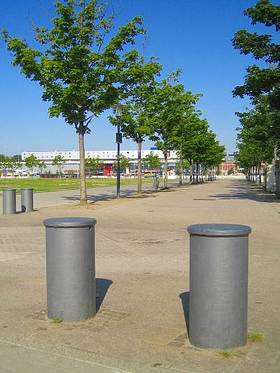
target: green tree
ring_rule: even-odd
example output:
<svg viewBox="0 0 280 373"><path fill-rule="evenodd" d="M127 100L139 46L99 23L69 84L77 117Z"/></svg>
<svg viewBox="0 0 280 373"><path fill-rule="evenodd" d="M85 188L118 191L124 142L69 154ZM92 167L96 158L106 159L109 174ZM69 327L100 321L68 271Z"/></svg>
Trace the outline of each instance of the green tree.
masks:
<svg viewBox="0 0 280 373"><path fill-rule="evenodd" d="M43 161L39 161L38 163L38 167L40 171L41 176L43 172L47 167L46 163Z"/></svg>
<svg viewBox="0 0 280 373"><path fill-rule="evenodd" d="M53 158L52 165L57 166L60 179L62 176L62 167L65 163L65 159L60 155L57 155Z"/></svg>
<svg viewBox="0 0 280 373"><path fill-rule="evenodd" d="M25 158L24 160L25 166L31 170L32 172L35 167L38 167L39 163L39 161L35 155L33 154L31 154L31 155Z"/></svg>
<svg viewBox="0 0 280 373"><path fill-rule="evenodd" d="M97 171L101 169L103 167L103 163L101 162L99 158L90 157L88 158L87 158L85 163L86 169L88 169L92 174L96 175Z"/></svg>
<svg viewBox="0 0 280 373"><path fill-rule="evenodd" d="M150 136L153 132L153 128L151 125L151 120L150 103L155 94L156 84L156 76L161 72L161 65L152 59L146 63L140 58L137 65L135 65L135 73L138 72L138 79L129 92L122 96L122 102L118 104L121 106L121 110L113 116L109 116L110 122L115 126L119 125L124 136L124 137L132 139L137 145L138 155L138 194L142 194L142 161L141 157L142 149L142 144L146 137Z"/></svg>
<svg viewBox="0 0 280 373"><path fill-rule="evenodd" d="M273 132L275 116L271 113L268 101L266 96L263 96L255 106L254 108L243 113L236 113L240 121L241 127L238 128L239 134L238 132L237 143L238 153L237 157L241 167L244 167L248 174L252 167L257 168L261 171L261 163L263 162L266 164L271 162L273 158L275 145L277 144L277 135ZM259 179L261 182L261 177Z"/></svg>
<svg viewBox="0 0 280 373"><path fill-rule="evenodd" d="M4 171L10 170L14 173L16 169L20 167L20 163L18 161L15 157L16 156L6 156L1 154L0 157L0 168Z"/></svg>
<svg viewBox="0 0 280 373"><path fill-rule="evenodd" d="M176 163L176 173L180 175L184 173L184 171L189 169L190 168L190 164L189 160L185 159L183 159L183 158L179 153L179 159ZM181 183L180 184L181 186Z"/></svg>
<svg viewBox="0 0 280 373"><path fill-rule="evenodd" d="M156 154L149 154L147 155L146 155L144 159L143 158L145 168L149 169L147 170L151 170L155 171L154 176L155 176L157 171L160 170L161 166L161 161L158 155Z"/></svg>
<svg viewBox="0 0 280 373"><path fill-rule="evenodd" d="M258 100L260 96L264 94L268 95L270 106L272 110L280 110L280 46L272 40L272 35L267 34L261 35L257 33L251 33L243 29L239 31L234 35L233 44L236 49L239 49L242 54L251 54L255 59L264 61L265 67L254 65L248 67L244 83L242 86L238 86L233 90L234 95L242 97L248 95L254 103ZM268 0L259 0L254 6L245 10L244 14L251 18L251 24L260 23L268 27L274 27L276 31L280 31L280 5L274 5Z"/></svg>
<svg viewBox="0 0 280 373"><path fill-rule="evenodd" d="M129 159L125 156L121 154L119 158L120 164L120 168L121 172L125 172L128 167L129 169L130 163ZM113 168L115 172L117 169L117 165L118 163L116 159L113 164Z"/></svg>
<svg viewBox="0 0 280 373"><path fill-rule="evenodd" d="M121 27L115 35L111 37L113 22L113 17L105 17L105 8L96 0L64 0L55 2L57 15L53 20L53 27L49 29L42 27L36 27L36 39L41 45L39 49L32 48L25 41L12 37L5 31L3 37L14 57L13 64L21 67L21 71L26 77L38 82L43 90L43 100L50 102L49 115L53 117L62 116L68 124L74 126L79 138L80 164L80 203L84 205L87 201L85 174L85 158L84 135L90 133L89 125L91 120L113 105L121 93L126 94L130 87L141 78L141 69L138 64L138 54L136 50L129 50L129 45L133 44L137 35L144 32L141 23L141 18L137 17Z"/></svg>
<svg viewBox="0 0 280 373"><path fill-rule="evenodd" d="M168 173L168 155L171 150L177 150L180 157L181 162L183 161L182 154L182 145L184 138L182 131L183 122L194 110L193 105L197 102L200 95L195 95L191 92L187 92L182 84L172 84L177 82L178 72L175 72L175 74L159 83L150 103L151 107L151 121L153 129L153 133L150 137L151 140L155 141L156 145L164 154L164 187L167 187Z"/></svg>

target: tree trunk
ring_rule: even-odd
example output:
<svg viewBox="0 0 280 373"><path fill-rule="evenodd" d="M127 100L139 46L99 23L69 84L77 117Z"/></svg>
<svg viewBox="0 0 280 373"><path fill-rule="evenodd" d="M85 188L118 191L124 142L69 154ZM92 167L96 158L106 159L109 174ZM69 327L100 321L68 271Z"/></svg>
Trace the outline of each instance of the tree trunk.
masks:
<svg viewBox="0 0 280 373"><path fill-rule="evenodd" d="M180 153L180 163L179 178L179 185L183 185L183 163L182 150Z"/></svg>
<svg viewBox="0 0 280 373"><path fill-rule="evenodd" d="M80 182L80 205L86 205L87 203L87 195L86 186L85 167L85 156L84 137L84 132L80 131L78 134L79 134L79 144L80 162L79 166Z"/></svg>
<svg viewBox="0 0 280 373"><path fill-rule="evenodd" d="M199 174L198 176L199 172L199 165L200 164L196 163L196 184L200 183L199 182Z"/></svg>
<svg viewBox="0 0 280 373"><path fill-rule="evenodd" d="M191 159L190 164L190 177L189 182L192 183L193 183L193 164Z"/></svg>
<svg viewBox="0 0 280 373"><path fill-rule="evenodd" d="M142 167L141 154L142 144L142 140L138 140L137 142L138 150L138 194L141 194L142 192Z"/></svg>
<svg viewBox="0 0 280 373"><path fill-rule="evenodd" d="M264 175L264 189L266 192L267 188L267 164L265 164Z"/></svg>
<svg viewBox="0 0 280 373"><path fill-rule="evenodd" d="M260 163L258 168L259 174L259 183L261 186L262 182L262 170L261 165Z"/></svg>
<svg viewBox="0 0 280 373"><path fill-rule="evenodd" d="M168 167L167 158L168 154L167 151L164 151L164 188L167 188L168 178Z"/></svg>
<svg viewBox="0 0 280 373"><path fill-rule="evenodd" d="M275 161L275 176L276 188L276 192L275 192L277 200L278 199L280 199L280 162L277 158Z"/></svg>

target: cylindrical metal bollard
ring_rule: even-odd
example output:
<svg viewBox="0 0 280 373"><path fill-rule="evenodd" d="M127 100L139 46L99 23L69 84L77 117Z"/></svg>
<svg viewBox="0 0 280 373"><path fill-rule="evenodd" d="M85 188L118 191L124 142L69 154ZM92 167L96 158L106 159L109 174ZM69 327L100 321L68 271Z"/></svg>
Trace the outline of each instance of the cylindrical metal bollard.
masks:
<svg viewBox="0 0 280 373"><path fill-rule="evenodd" d="M57 318L67 321L75 321L84 320L96 314L96 290L95 267L95 228L96 220L92 218L79 218L55 218L47 219L43 222L46 227L46 257L48 317L52 319Z"/></svg>
<svg viewBox="0 0 280 373"><path fill-rule="evenodd" d="M25 189L21 189L21 211L24 212L29 212L33 211L33 189L31 188L23 188Z"/></svg>
<svg viewBox="0 0 280 373"><path fill-rule="evenodd" d="M187 227L190 234L190 293L189 316L189 339L191 344L204 348L230 348L245 345L247 341L247 309L248 287L248 236L251 231L249 226L230 224L198 224Z"/></svg>
<svg viewBox="0 0 280 373"><path fill-rule="evenodd" d="M2 191L3 193L3 214L15 214L16 212L16 189L7 189Z"/></svg>

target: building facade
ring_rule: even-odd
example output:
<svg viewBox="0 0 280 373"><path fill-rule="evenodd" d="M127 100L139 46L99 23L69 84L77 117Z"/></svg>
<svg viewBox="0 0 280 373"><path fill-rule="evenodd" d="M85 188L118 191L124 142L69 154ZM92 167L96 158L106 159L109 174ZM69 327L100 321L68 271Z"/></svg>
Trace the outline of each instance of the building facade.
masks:
<svg viewBox="0 0 280 373"><path fill-rule="evenodd" d="M53 151L49 152L41 151L26 151L21 153L23 162L28 156L33 155L40 161L43 161L46 165L48 171L54 172L55 168L52 164L55 157L59 155L64 159L63 171L66 175L68 173L70 174L78 172L79 164L79 151L74 150L70 151ZM112 173L113 164L117 159L117 151L113 150L101 150L97 151L85 151L85 158L95 158L99 159L102 163L103 173L104 176L110 176ZM137 166L138 154L138 150L123 150L119 153L129 159L130 165L130 170L134 170ZM155 149L151 149L147 150L142 150L141 155L142 159L149 155L157 155L163 163L164 159L164 155L162 151ZM175 168L176 163L177 159L177 155L175 151L169 151L168 154L168 163L171 168Z"/></svg>

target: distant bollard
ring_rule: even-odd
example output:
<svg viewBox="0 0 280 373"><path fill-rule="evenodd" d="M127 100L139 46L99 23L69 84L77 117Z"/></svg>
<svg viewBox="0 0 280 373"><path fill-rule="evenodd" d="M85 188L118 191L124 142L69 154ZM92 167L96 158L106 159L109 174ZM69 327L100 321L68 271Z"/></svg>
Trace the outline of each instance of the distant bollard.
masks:
<svg viewBox="0 0 280 373"><path fill-rule="evenodd" d="M24 212L29 212L33 211L33 189L31 188L23 188L25 189L21 189L21 211Z"/></svg>
<svg viewBox="0 0 280 373"><path fill-rule="evenodd" d="M95 267L95 228L96 220L92 218L81 218L53 218L43 221L46 228L46 261L47 283L47 295L48 317L51 319L61 319L65 321L76 321L88 319L96 314L96 290Z"/></svg>
<svg viewBox="0 0 280 373"><path fill-rule="evenodd" d="M248 287L248 236L251 231L249 226L230 224L198 224L187 227L190 234L190 294L189 317L189 339L191 344L204 348L230 348L245 345L247 341L247 309Z"/></svg>
<svg viewBox="0 0 280 373"><path fill-rule="evenodd" d="M16 189L7 189L2 191L3 195L3 214L15 214L16 212Z"/></svg>

